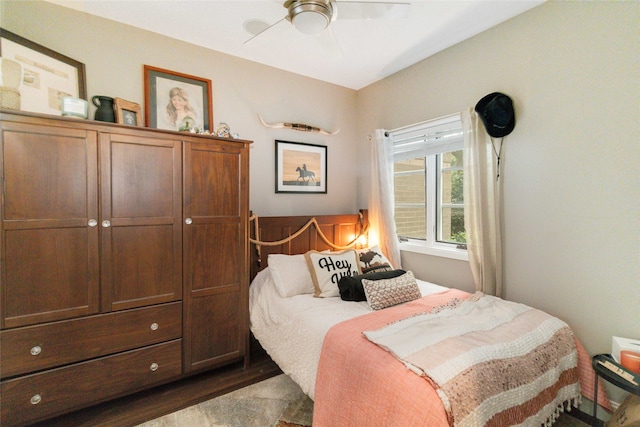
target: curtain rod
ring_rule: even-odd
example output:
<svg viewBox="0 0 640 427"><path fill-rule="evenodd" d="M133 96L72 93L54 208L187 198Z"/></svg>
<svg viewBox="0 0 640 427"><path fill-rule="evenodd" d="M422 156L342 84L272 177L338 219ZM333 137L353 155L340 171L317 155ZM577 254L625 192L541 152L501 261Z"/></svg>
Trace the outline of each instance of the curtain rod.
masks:
<svg viewBox="0 0 640 427"><path fill-rule="evenodd" d="M424 125L428 123L440 121L449 121L446 119L450 119L457 116L459 117L461 113L455 113L447 115L441 117L424 121L409 125L404 126L394 129L385 131L384 136L389 138L390 133L401 131L407 129Z"/></svg>

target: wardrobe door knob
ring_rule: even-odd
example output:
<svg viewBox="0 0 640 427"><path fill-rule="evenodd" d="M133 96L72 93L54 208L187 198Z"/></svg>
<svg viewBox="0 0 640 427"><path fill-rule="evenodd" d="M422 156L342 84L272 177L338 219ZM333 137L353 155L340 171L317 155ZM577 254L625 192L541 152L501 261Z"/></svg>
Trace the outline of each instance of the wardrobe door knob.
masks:
<svg viewBox="0 0 640 427"><path fill-rule="evenodd" d="M189 225L193 223L191 222L193 222L191 218L186 218L185 220L185 224Z"/></svg>
<svg viewBox="0 0 640 427"><path fill-rule="evenodd" d="M93 227L95 227L97 224L97 220L95 219L90 219L88 222L88 226Z"/></svg>
<svg viewBox="0 0 640 427"><path fill-rule="evenodd" d="M101 224L103 228L107 228L111 226L111 224L109 220L103 220Z"/></svg>

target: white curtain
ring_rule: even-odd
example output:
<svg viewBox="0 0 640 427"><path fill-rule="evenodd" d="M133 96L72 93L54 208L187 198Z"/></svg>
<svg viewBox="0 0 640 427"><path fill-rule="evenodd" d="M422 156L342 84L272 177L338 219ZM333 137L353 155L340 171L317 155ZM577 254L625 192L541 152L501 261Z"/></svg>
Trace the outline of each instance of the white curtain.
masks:
<svg viewBox="0 0 640 427"><path fill-rule="evenodd" d="M501 140L493 141L486 131L482 122L473 109L470 108L462 114L462 119L464 134L464 202L465 222L468 256L477 291L500 297L502 293L502 268L501 208L502 178L498 178L498 167L493 144Z"/></svg>
<svg viewBox="0 0 640 427"><path fill-rule="evenodd" d="M389 260L396 269L401 268L400 250L396 233L394 217L393 149L391 140L385 136L385 130L377 129L376 137L372 144L371 155L371 176L369 206L370 236L372 240L377 239L377 243L381 249L387 256ZM377 236L372 234L377 232Z"/></svg>

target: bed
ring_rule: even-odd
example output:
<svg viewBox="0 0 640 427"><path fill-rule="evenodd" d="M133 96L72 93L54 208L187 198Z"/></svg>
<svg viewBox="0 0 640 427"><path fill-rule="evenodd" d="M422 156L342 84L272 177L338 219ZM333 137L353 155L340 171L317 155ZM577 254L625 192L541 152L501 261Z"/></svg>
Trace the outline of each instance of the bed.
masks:
<svg viewBox="0 0 640 427"><path fill-rule="evenodd" d="M458 380L446 384L437 377L443 370L419 364L435 360L442 351L428 352L424 362L409 362L397 354L399 350L374 341L386 333L388 327L423 315L439 317L427 321L450 322L439 318L453 312L488 300L482 295L472 294L413 279L420 294L410 301L373 311L369 301L345 301L334 295L324 298L315 297L309 280L314 278L304 254L310 251L319 253L342 248L367 228L366 210L357 214L317 216L313 225L309 226L310 217L260 217L252 235L265 243L279 241L296 234L296 239L273 246L261 246L253 252L250 294L250 316L252 334L285 374L289 375L314 402L314 427L335 426L398 426L421 425L429 426L468 425L550 425L560 413L580 404L580 387L584 395L591 398L593 391L593 375L588 354L572 335L566 336L568 327L554 330L554 337L563 329L565 345L550 341L529 355L528 364L545 366L533 378L508 376L505 381L539 384L538 389L531 397L522 395L522 387L512 396L502 392L467 406L457 403L462 399L467 403L469 395L480 394L488 385L478 387L468 382L493 382L503 367L500 361L486 360L481 369L448 375ZM547 360L561 348L567 347L559 357L558 366L549 367ZM501 402L514 399L526 403L505 407ZM606 408L609 402L603 394L599 400ZM338 246L333 248L325 239Z"/></svg>

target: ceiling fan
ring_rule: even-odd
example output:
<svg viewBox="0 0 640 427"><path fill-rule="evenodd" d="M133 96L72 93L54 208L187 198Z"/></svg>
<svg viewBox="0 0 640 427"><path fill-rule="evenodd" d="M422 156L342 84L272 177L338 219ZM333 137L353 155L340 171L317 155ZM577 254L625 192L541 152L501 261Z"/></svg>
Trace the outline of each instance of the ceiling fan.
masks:
<svg viewBox="0 0 640 427"><path fill-rule="evenodd" d="M338 19L360 19L364 20L398 18L406 17L410 8L410 3L404 2L376 2L354 1L318 0L285 0L282 6L287 9L287 14L281 19L271 25L265 24L264 28L254 31L254 35L243 43L247 43L284 21L289 21L293 27L302 33L316 36L326 50L341 55L341 51L330 26L332 22Z"/></svg>

